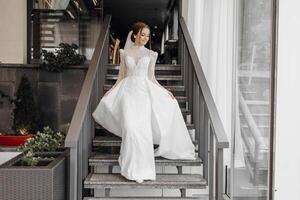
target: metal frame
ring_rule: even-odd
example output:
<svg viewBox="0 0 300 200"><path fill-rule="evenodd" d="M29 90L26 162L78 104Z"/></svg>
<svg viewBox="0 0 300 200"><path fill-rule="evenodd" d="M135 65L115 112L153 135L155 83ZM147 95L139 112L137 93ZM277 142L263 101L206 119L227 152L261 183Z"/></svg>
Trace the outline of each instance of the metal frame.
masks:
<svg viewBox="0 0 300 200"><path fill-rule="evenodd" d="M269 146L268 175L268 200L272 200L274 195L274 158L275 150L274 152L275 134L275 126L276 106L275 108L276 102L276 85L277 79L276 81L277 63L277 39L278 29L277 31L278 23L278 0L271 0L272 6L271 5L272 10L272 22L271 26L272 31L271 42L271 54L270 79L270 127ZM257 127L255 125L250 127L253 129L254 136L253 137L257 144L256 152L255 155L257 155L257 150L261 150L258 147L262 145L262 147L269 144L263 144L259 137L255 137ZM247 112L247 108L243 105L244 103L240 101L241 106L243 111ZM236 0L236 9L238 15L238 9L239 5L239 0ZM252 116L248 116L248 121L253 121ZM231 185L233 185L233 176L231 172ZM239 22L239 19L235 19L236 21L235 25L237 26ZM236 71L233 71L233 76L236 77ZM234 90L233 97L235 97L235 86L233 86ZM231 154L233 154L235 150L233 148ZM235 105L237 102L234 100L233 104ZM243 101L243 98L240 96L239 98ZM238 34L235 38L238 39ZM232 141L234 143L234 136ZM231 163L233 167L233 160ZM235 113L233 111L233 116ZM235 85L235 80L234 83Z"/></svg>
<svg viewBox="0 0 300 200"><path fill-rule="evenodd" d="M102 25L100 34L97 41L90 65L83 84L77 104L74 112L65 142L65 147L70 147L69 175L70 179L69 183L69 200L82 199L83 190L82 184L84 179L88 174L88 159L91 152L92 142L94 135L94 122L92 119L92 113L95 109L102 95L102 89L104 85L107 63L108 65L108 53L109 35L111 16L106 16Z"/></svg>
<svg viewBox="0 0 300 200"><path fill-rule="evenodd" d="M279 0L272 0L272 40L271 45L272 51L271 70L270 74L271 80L270 97L271 103L271 108L270 131L270 139L269 143L270 147L269 152L269 175L268 179L269 191L269 200L272 200L274 195L274 171L275 163L274 159L275 151L274 147L275 145L275 139L276 123L275 118L276 120L276 106L277 102L276 99L277 93L276 95L277 83L277 69L278 47L278 19L279 9L278 11Z"/></svg>
<svg viewBox="0 0 300 200"><path fill-rule="evenodd" d="M32 33L31 16L32 11L33 7L33 1L31 0L27 0L27 20L26 18L27 24L27 48L26 46L27 52L27 62L25 63L30 64L31 62L31 53L32 55L31 48L32 39L31 37Z"/></svg>
<svg viewBox="0 0 300 200"><path fill-rule="evenodd" d="M224 185L225 180L224 177L224 148L229 148L229 143L225 131L212 95L210 90L197 54L183 17L180 17L179 22L180 26L179 31L179 53L181 65L183 65L184 85L186 89L188 98L189 108L193 112L192 120L195 126L196 138L198 142L198 156L202 158L203 162L203 177L208 179L209 189L209 199L215 199L219 200L223 199L223 195L225 194ZM180 11L182 9L180 3Z"/></svg>

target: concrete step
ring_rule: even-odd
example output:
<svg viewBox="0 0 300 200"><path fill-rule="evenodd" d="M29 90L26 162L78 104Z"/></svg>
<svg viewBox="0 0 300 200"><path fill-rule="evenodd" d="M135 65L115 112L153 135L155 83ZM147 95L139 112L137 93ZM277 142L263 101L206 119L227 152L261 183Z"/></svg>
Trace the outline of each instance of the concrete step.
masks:
<svg viewBox="0 0 300 200"><path fill-rule="evenodd" d="M121 146L121 138L117 136L96 136L93 140L93 147L117 147ZM192 141L195 146L197 143L197 141Z"/></svg>
<svg viewBox="0 0 300 200"><path fill-rule="evenodd" d="M245 100L245 103L248 105L268 105L266 106L270 105L270 102L265 100Z"/></svg>
<svg viewBox="0 0 300 200"><path fill-rule="evenodd" d="M53 38L56 36L54 34L46 33L41 33L41 37Z"/></svg>
<svg viewBox="0 0 300 200"><path fill-rule="evenodd" d="M95 123L95 128L99 130L100 131L108 131L106 129L97 123ZM194 129L195 128L194 124L192 124L186 123L187 130L188 129Z"/></svg>
<svg viewBox="0 0 300 200"><path fill-rule="evenodd" d="M156 75L156 79L159 81L181 81L183 80L183 76L181 75ZM114 75L108 74L106 76L106 80L116 80L118 79L118 75Z"/></svg>
<svg viewBox="0 0 300 200"><path fill-rule="evenodd" d="M41 25L56 25L61 21L59 20L55 21L41 21Z"/></svg>
<svg viewBox="0 0 300 200"><path fill-rule="evenodd" d="M172 92L177 91L185 92L183 91L185 91L185 87L182 85L173 85L169 86L164 86L164 88ZM104 90L109 90L112 86L111 84L108 84L104 85Z"/></svg>
<svg viewBox="0 0 300 200"><path fill-rule="evenodd" d="M95 189L108 189L112 188L131 189L139 188L142 189L187 189L185 188L194 189L201 189L206 188L207 182L200 174L156 174L156 180L154 181L147 180L142 183L137 183L134 181L128 180L119 174L95 174L91 173L84 179L84 188Z"/></svg>
<svg viewBox="0 0 300 200"><path fill-rule="evenodd" d="M270 73L269 71L265 71L251 70L238 70L238 76L241 77L245 77L250 78L248 77L255 78L266 78L266 79L270 78Z"/></svg>
<svg viewBox="0 0 300 200"><path fill-rule="evenodd" d="M55 43L55 40L43 39L41 39L41 43L44 45L47 44L51 44Z"/></svg>
<svg viewBox="0 0 300 200"><path fill-rule="evenodd" d="M254 117L266 117L270 118L270 114L268 113L251 113L251 116ZM239 114L240 117L244 117L245 115L242 113Z"/></svg>
<svg viewBox="0 0 300 200"><path fill-rule="evenodd" d="M118 166L119 164L118 162L119 154L109 154L97 153L93 153L93 154L89 159L89 165L92 166ZM199 158L194 159L196 160L174 160L168 159L161 157L157 157L156 156L155 161L156 166L201 166L202 162L203 161Z"/></svg>
<svg viewBox="0 0 300 200"><path fill-rule="evenodd" d="M84 200L207 200L207 198L201 198L201 199L198 197L187 197L183 198L179 197L106 197L84 197Z"/></svg>
<svg viewBox="0 0 300 200"><path fill-rule="evenodd" d="M41 31L50 31L54 32L54 27L41 27Z"/></svg>
<svg viewBox="0 0 300 200"><path fill-rule="evenodd" d="M177 65L165 64L156 64L155 67L156 72L157 70L160 71L180 71L181 69L181 65ZM108 64L107 69L110 70L118 70L120 69L120 65L118 64Z"/></svg>

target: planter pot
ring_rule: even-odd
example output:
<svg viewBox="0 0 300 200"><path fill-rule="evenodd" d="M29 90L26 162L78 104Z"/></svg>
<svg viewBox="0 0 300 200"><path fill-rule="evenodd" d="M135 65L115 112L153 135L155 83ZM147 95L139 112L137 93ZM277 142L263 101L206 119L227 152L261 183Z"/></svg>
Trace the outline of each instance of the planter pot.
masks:
<svg viewBox="0 0 300 200"><path fill-rule="evenodd" d="M0 145L5 146L19 146L24 144L28 138L30 138L34 135L30 134L26 134L26 135L17 136L11 135L0 135Z"/></svg>
<svg viewBox="0 0 300 200"><path fill-rule="evenodd" d="M31 200L62 200L66 199L66 167L67 163L66 159L69 154L69 149L65 149L64 151L60 152L54 152L40 153L39 156L45 156L50 158L43 159L38 163L42 166L26 166L22 165L20 160L25 155L21 154L0 166L0 193L1 199L6 200L14 199Z"/></svg>

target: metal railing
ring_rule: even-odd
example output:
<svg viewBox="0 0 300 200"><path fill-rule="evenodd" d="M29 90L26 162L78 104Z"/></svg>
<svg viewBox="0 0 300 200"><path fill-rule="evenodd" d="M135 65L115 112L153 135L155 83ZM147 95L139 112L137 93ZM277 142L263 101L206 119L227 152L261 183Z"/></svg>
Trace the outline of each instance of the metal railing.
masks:
<svg viewBox="0 0 300 200"><path fill-rule="evenodd" d="M241 131L241 135L244 143L249 155L249 158L246 159L246 165L252 178L255 185L259 185L260 184L258 180L261 175L260 170L267 170L268 158L268 146L262 133L258 127L256 122L248 106L245 101L245 100L240 91L239 92L239 102L240 112L245 119L245 120L247 126L250 130L246 137L246 133L242 132L242 128Z"/></svg>
<svg viewBox="0 0 300 200"><path fill-rule="evenodd" d="M223 199L223 195L225 194L224 183L225 183L224 172L225 169L223 160L224 148L229 148L229 143L221 120L207 81L197 54L183 17L178 20L180 25L179 32L179 62L183 65L184 83L186 89L189 107L192 115L192 122L194 123L195 127L196 138L198 142L198 155L203 161L203 177L208 180L209 190L209 199L216 199L218 200Z"/></svg>
<svg viewBox="0 0 300 200"><path fill-rule="evenodd" d="M108 63L108 55L109 33L111 16L106 16L102 24L101 29L92 58L88 71L85 78L75 110L70 125L65 142L65 146L70 148L69 173L69 199L72 200L82 199L83 187L83 180L88 174L88 159L90 155L92 146L92 141L94 137L94 122L92 119L92 113L95 109L102 95L107 65Z"/></svg>

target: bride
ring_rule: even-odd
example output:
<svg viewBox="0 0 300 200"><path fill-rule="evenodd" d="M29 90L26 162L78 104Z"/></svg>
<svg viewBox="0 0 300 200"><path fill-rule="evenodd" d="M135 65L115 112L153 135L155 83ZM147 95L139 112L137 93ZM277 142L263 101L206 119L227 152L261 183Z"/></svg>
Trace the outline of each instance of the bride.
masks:
<svg viewBox="0 0 300 200"><path fill-rule="evenodd" d="M95 121L114 134L122 138L120 154L118 161L121 169L121 175L128 179L140 183L144 180L156 180L155 165L155 157L160 156L169 159L195 159L195 149L190 137L179 106L177 101L171 93L159 84L154 75L156 61L158 54L144 46L150 40L151 43L149 26L141 22L136 22L127 36L127 40L124 49L120 49L120 68L118 78L116 82L110 90L106 92L92 115ZM159 145L155 150L153 144Z"/></svg>

